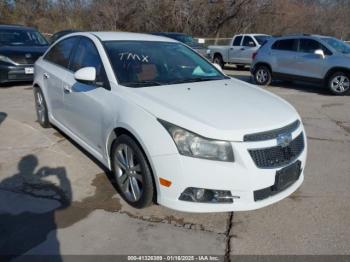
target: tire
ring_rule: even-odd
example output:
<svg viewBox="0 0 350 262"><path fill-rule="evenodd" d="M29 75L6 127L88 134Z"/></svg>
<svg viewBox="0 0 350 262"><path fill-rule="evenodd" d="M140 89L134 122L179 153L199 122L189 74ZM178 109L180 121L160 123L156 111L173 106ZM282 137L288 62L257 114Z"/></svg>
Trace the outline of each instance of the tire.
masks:
<svg viewBox="0 0 350 262"><path fill-rule="evenodd" d="M213 63L220 65L220 66L223 70L224 66L224 62L221 55L215 55L213 59Z"/></svg>
<svg viewBox="0 0 350 262"><path fill-rule="evenodd" d="M245 65L236 65L236 69L240 71L244 70L245 69Z"/></svg>
<svg viewBox="0 0 350 262"><path fill-rule="evenodd" d="M151 205L155 194L154 190L154 186L152 173L146 157L142 149L134 139L127 135L123 134L115 140L112 146L111 158L112 168L112 174L116 181L116 186L121 196L127 203L136 208L143 208Z"/></svg>
<svg viewBox="0 0 350 262"><path fill-rule="evenodd" d="M271 83L272 79L271 71L270 70L267 66L263 65L258 65L260 66L257 66L254 72L254 80L257 85L267 86Z"/></svg>
<svg viewBox="0 0 350 262"><path fill-rule="evenodd" d="M337 72L335 73L329 77L327 84L328 87L332 94L342 96L350 93L350 75L349 73L341 72Z"/></svg>
<svg viewBox="0 0 350 262"><path fill-rule="evenodd" d="M43 94L40 88L36 87L34 87L33 92L34 90L35 106L37 117L37 119L40 125L44 128L49 128L50 126L50 124L48 114L48 110L46 102Z"/></svg>

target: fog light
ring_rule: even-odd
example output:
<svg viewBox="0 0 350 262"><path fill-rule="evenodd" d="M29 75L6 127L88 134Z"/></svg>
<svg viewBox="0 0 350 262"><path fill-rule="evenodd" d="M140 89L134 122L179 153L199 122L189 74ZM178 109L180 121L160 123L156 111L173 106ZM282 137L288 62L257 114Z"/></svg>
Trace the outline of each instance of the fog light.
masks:
<svg viewBox="0 0 350 262"><path fill-rule="evenodd" d="M222 190L215 190L199 188L188 187L190 188L186 188L184 192L180 195L179 200L187 201L191 202L208 203L233 203L233 199L236 198L240 198L236 196L232 196L231 192L230 191Z"/></svg>

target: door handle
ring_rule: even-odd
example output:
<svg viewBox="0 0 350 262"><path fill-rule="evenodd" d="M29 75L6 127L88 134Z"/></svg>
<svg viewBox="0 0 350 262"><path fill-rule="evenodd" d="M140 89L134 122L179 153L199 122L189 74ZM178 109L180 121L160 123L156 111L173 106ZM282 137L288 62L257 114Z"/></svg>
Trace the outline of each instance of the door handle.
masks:
<svg viewBox="0 0 350 262"><path fill-rule="evenodd" d="M72 92L72 90L71 86L65 85L64 88L64 93L68 94Z"/></svg>
<svg viewBox="0 0 350 262"><path fill-rule="evenodd" d="M241 51L245 50L245 48L241 47L243 48L240 48Z"/></svg>
<svg viewBox="0 0 350 262"><path fill-rule="evenodd" d="M50 76L46 73L44 73L43 76L44 79L48 79L49 77Z"/></svg>

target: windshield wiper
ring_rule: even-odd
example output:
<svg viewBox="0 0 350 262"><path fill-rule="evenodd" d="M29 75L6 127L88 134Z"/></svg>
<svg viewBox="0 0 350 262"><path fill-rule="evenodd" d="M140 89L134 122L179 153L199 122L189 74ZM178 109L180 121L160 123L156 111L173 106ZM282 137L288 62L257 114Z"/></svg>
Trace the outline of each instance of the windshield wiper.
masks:
<svg viewBox="0 0 350 262"><path fill-rule="evenodd" d="M219 77L214 78L202 77L195 77L197 78L181 79L169 82L167 83L170 84L186 83L193 82L198 82L207 81L218 80L222 80L225 78Z"/></svg>
<svg viewBox="0 0 350 262"><path fill-rule="evenodd" d="M129 87L137 87L154 86L158 86L163 85L163 83L155 81L145 80L143 81L128 82L124 82L121 84Z"/></svg>

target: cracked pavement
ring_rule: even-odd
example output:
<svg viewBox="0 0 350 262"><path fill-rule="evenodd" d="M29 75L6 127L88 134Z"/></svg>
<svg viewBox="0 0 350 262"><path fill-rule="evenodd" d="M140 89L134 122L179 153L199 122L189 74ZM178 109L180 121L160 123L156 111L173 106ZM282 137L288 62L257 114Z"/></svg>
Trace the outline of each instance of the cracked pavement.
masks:
<svg viewBox="0 0 350 262"><path fill-rule="evenodd" d="M132 208L121 199L111 183L112 179L98 163L82 149L55 128L42 129L36 121L32 90L28 84L0 87L0 254L11 254L17 256L25 254L99 254L103 255L124 254L202 254L221 255L230 261L230 255L339 254L350 254L350 206L349 202L350 172L350 98L330 96L327 91L311 85L278 82L266 89L284 98L294 105L303 118L308 138L308 161L303 185L295 194L277 204L255 211L243 212L196 214L178 212L156 205L140 210ZM245 81L249 80L249 71L235 71L231 69L226 72Z"/></svg>

